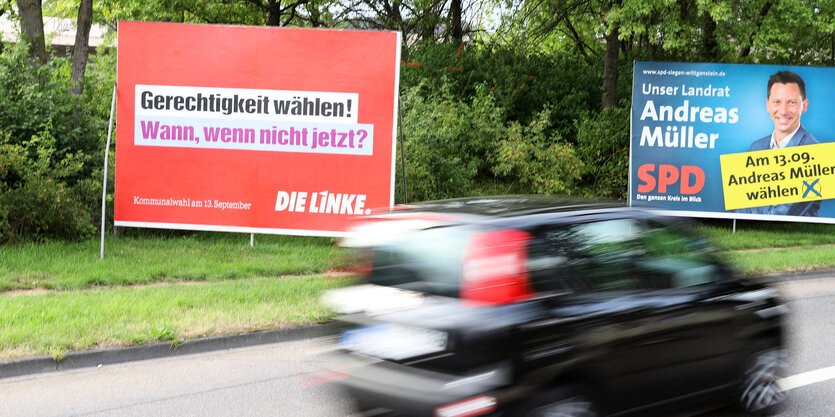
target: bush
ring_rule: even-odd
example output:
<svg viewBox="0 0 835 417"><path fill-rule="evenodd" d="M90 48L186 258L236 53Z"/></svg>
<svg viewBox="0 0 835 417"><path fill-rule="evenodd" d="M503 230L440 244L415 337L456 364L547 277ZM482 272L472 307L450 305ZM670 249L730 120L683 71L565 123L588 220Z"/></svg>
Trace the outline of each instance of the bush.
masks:
<svg viewBox="0 0 835 417"><path fill-rule="evenodd" d="M58 163L53 163L54 151L54 139L46 134L32 138L26 147L8 143L8 134L0 144L0 242L10 243L25 240L41 240L49 238L77 239L88 236L94 231L90 215L74 190L68 186L64 179L75 175L82 165L73 154L66 155ZM29 156L31 148L37 148L37 159L31 160Z"/></svg>
<svg viewBox="0 0 835 417"><path fill-rule="evenodd" d="M576 155L573 145L565 141L556 133L549 136L545 135L550 119L550 109L546 108L525 127L514 121L508 129L508 136L502 143L499 150L499 159L495 169L496 174L515 177L521 182L529 186L531 192L539 194L571 194L575 192L584 164Z"/></svg>
<svg viewBox="0 0 835 417"><path fill-rule="evenodd" d="M53 59L44 66L35 65L28 57L25 44L7 45L0 56L0 166L0 242L57 238L76 239L88 236L93 232L92 217L96 207L95 191L101 189L92 178L101 172L101 134L103 123L97 111L91 111L81 98L70 93L70 62L66 59Z"/></svg>
<svg viewBox="0 0 835 417"><path fill-rule="evenodd" d="M94 124L90 114L84 109L81 98L70 93L71 84L70 80L71 62L63 58L56 58L41 66L33 65L26 53L25 45L21 44L6 47L0 57L0 129L9 135L8 142L14 144L22 144L29 141L33 136L46 132L55 139L55 153L59 159L70 153L85 155L93 154L99 147ZM79 179L93 170L95 166L89 165L78 173Z"/></svg>
<svg viewBox="0 0 835 417"><path fill-rule="evenodd" d="M528 54L511 46L475 42L468 44L421 43L407 50L401 72L404 109L403 127L406 137L407 179L411 200L431 199L472 195L480 190L505 189L517 192L552 194L579 194L615 198L625 195L628 160L623 165L620 156L628 157L628 113L598 116L601 74L579 58L567 55ZM402 181L398 180L398 197L402 199ZM626 123L625 130L619 131L624 114Z"/></svg>
<svg viewBox="0 0 835 417"><path fill-rule="evenodd" d="M421 86L419 93L425 97L436 91L449 90L453 99L468 103L478 96L480 88L494 97L495 106L500 108L504 119L526 125L547 105L552 107L550 128L570 141L574 139L575 121L587 112L599 108L601 77L599 70L591 68L579 58L564 54L547 55L540 53L527 53L511 46L495 44L486 44L475 41L469 44L436 44L432 41L411 47L401 71L401 84L410 87Z"/></svg>
<svg viewBox="0 0 835 417"><path fill-rule="evenodd" d="M630 112L628 103L621 103L620 107L610 107L599 113L585 116L578 124L578 153L580 158L587 163L582 171L585 194L592 196L616 199L625 199L627 195L629 164L629 124Z"/></svg>
<svg viewBox="0 0 835 417"><path fill-rule="evenodd" d="M496 107L492 97L482 92L471 105L454 99L447 89L425 97L419 94L422 86L404 89L401 95L403 107L403 129L409 201L428 200L464 196L472 192L479 178L489 175L496 153L497 145L504 134L504 126L500 109ZM399 180L396 186L401 187L395 195L402 199L402 184ZM397 166L397 174L401 175L401 167ZM396 162L401 164L401 157Z"/></svg>

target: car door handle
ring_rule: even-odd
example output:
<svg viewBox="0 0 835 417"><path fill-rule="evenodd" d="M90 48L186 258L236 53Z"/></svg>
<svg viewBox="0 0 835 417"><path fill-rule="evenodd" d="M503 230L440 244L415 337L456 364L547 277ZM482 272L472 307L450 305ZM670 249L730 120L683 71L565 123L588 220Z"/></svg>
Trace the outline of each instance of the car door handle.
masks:
<svg viewBox="0 0 835 417"><path fill-rule="evenodd" d="M641 343L641 345L645 346L656 345L666 343L671 341L674 339L667 337L663 338L658 338L654 339Z"/></svg>
<svg viewBox="0 0 835 417"><path fill-rule="evenodd" d="M660 321L663 323L672 323L677 322L688 319L694 317L694 313L686 313L665 318Z"/></svg>

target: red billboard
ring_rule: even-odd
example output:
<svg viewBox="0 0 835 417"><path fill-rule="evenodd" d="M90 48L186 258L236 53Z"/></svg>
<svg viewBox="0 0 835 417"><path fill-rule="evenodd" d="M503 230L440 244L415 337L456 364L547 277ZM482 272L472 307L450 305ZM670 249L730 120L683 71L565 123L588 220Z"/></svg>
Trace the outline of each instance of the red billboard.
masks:
<svg viewBox="0 0 835 417"><path fill-rule="evenodd" d="M119 22L116 151L115 226L120 226L330 236L342 236L353 217L393 204L395 135L401 36L396 32L326 30L129 22Z"/></svg>

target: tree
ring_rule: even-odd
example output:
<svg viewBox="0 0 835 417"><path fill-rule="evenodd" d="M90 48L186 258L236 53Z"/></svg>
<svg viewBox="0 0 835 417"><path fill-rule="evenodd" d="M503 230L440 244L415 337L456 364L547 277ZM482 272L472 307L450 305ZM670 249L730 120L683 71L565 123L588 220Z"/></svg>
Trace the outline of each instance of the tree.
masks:
<svg viewBox="0 0 835 417"><path fill-rule="evenodd" d="M266 14L266 26L286 26L295 19L297 18L297 9L298 9L310 2L310 0L297 0L293 2L283 2L279 0L245 0Z"/></svg>
<svg viewBox="0 0 835 417"><path fill-rule="evenodd" d="M89 54L89 36L92 24L92 0L81 0L80 2L77 22L76 35L73 52L72 63L71 81L73 85L72 89L72 93L79 95L83 92L83 80L86 70L86 66Z"/></svg>
<svg viewBox="0 0 835 417"><path fill-rule="evenodd" d="M615 105L617 100L618 61L620 46L620 32L618 23L614 23L609 29L605 37L606 41L606 50L604 60L602 107L604 109Z"/></svg>
<svg viewBox="0 0 835 417"><path fill-rule="evenodd" d="M29 45L30 56L41 66L47 62L47 57L43 21L40 0L17 0L22 33Z"/></svg>
<svg viewBox="0 0 835 417"><path fill-rule="evenodd" d="M296 0L292 1L272 0L162 0L158 1L138 0L98 0L94 19L97 23L104 24L115 30L118 20L150 21L160 21L190 23L230 24L260 26L309 26L320 27L337 25L328 9L336 1L332 0Z"/></svg>
<svg viewBox="0 0 835 417"><path fill-rule="evenodd" d="M6 2L2 2L4 3L0 3L0 17L1 17L8 11ZM3 51L3 42L1 38L0 40L0 53L4 52Z"/></svg>
<svg viewBox="0 0 835 417"><path fill-rule="evenodd" d="M474 25L465 19L467 8L472 6L473 2L467 2L459 0L349 0L340 4L342 12L336 17L349 26L361 29L394 30L402 33L407 44L413 44L419 41L451 41L460 44L466 35L471 33Z"/></svg>
<svg viewBox="0 0 835 417"><path fill-rule="evenodd" d="M463 38L462 15L463 12L462 7L462 0L450 0L449 17L449 34L450 38L460 43Z"/></svg>
<svg viewBox="0 0 835 417"><path fill-rule="evenodd" d="M613 106L618 100L618 68L628 66L628 62L635 59L652 60L725 62L730 63L782 63L802 65L835 64L835 1L830 0L518 0L506 16L498 37L529 48L549 53L577 53L591 64L603 67L601 107Z"/></svg>

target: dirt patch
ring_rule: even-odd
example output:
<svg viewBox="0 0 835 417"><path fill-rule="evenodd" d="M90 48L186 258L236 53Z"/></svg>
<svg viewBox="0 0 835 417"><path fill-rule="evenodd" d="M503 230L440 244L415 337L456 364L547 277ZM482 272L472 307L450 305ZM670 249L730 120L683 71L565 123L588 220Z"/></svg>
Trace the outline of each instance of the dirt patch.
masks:
<svg viewBox="0 0 835 417"><path fill-rule="evenodd" d="M747 249L740 249L728 250L725 252L746 253L751 253L767 251L771 251L786 250L807 248L820 247L831 247L835 246L835 244L815 244L811 245L801 245L782 247L753 248Z"/></svg>
<svg viewBox="0 0 835 417"><path fill-rule="evenodd" d="M133 284L126 287L130 288L139 289L143 288L172 286L177 285L190 286L204 284L206 281L158 281L154 282L141 284ZM105 287L108 288L114 288L112 287Z"/></svg>
<svg viewBox="0 0 835 417"><path fill-rule="evenodd" d="M323 274L327 277L336 277L357 276L361 274L357 271L345 270L328 270Z"/></svg>
<svg viewBox="0 0 835 417"><path fill-rule="evenodd" d="M43 295L54 291L42 288L36 288L34 289L18 290L4 291L0 293L5 296L23 296L38 295Z"/></svg>
<svg viewBox="0 0 835 417"><path fill-rule="evenodd" d="M175 281L177 282L162 281L149 283L128 285L126 286L95 286L69 291L90 291L106 289L123 288L128 288L139 289L143 288L181 285L190 286L205 283L200 281ZM58 292L58 290L47 289L43 288L36 288L32 289L14 290L4 291L0 291L0 295L7 296L28 296L41 295Z"/></svg>
<svg viewBox="0 0 835 417"><path fill-rule="evenodd" d="M95 286L77 290L80 291L88 291L104 289L127 288L138 289L156 287L165 287L178 285L187 286L191 286L204 284L208 281L160 281L122 286L117 285L111 286ZM0 295L5 296L27 296L42 295L57 292L59 291L55 290L40 288L31 289L0 291ZM301 275L284 275L276 278L304 278L316 275L322 275L329 278L337 278L357 275L355 271L335 270L328 270L321 274Z"/></svg>

